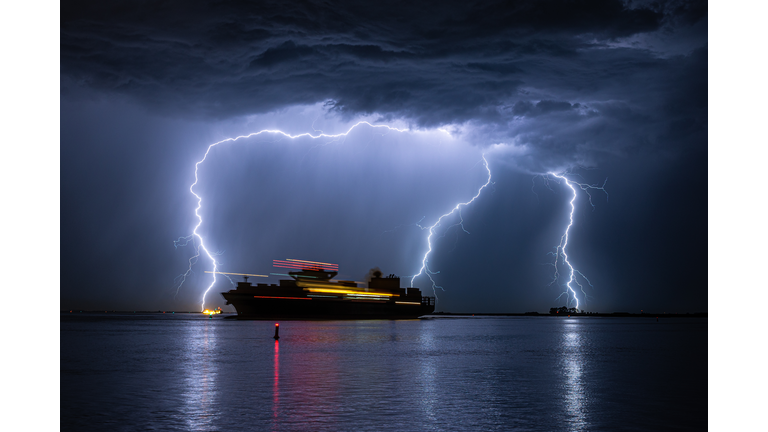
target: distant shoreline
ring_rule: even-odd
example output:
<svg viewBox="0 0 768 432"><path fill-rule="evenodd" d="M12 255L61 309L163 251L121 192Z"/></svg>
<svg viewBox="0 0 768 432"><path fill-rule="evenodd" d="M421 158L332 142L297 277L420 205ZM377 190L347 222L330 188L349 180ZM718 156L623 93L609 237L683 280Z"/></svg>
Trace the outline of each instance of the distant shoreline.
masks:
<svg viewBox="0 0 768 432"><path fill-rule="evenodd" d="M569 314L556 314L532 312L518 313L465 313L438 312L423 316L432 318L443 317L557 317L609 317L614 318L618 317L661 318L708 318L708 312L684 313L639 313L617 312L607 313L593 312ZM113 310L111 311L96 310L63 310L59 314L77 314L81 313L90 314L159 314L202 314L202 312L196 311L120 311ZM235 312L225 312L219 315L235 315Z"/></svg>
<svg viewBox="0 0 768 432"><path fill-rule="evenodd" d="M462 313L438 312L426 316L432 317L437 316L457 317L476 316L499 316L528 317L532 316L539 317L645 317L649 318L664 317L704 318L708 317L708 312L684 313L636 313L620 312L604 313L598 312L576 313L556 313L556 314L532 312L520 313Z"/></svg>

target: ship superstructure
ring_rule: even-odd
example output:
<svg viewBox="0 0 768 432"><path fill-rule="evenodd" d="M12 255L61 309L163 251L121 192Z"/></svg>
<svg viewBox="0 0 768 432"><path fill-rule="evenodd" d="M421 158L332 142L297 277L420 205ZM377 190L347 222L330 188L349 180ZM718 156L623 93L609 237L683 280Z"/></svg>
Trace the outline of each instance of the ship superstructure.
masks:
<svg viewBox="0 0 768 432"><path fill-rule="evenodd" d="M344 280L331 280L338 272L313 267L287 273L292 279L280 280L278 284L251 283L247 280L237 283L237 288L221 294L237 310L238 318L257 319L382 319L415 318L434 312L435 306L435 298L422 295L418 288L400 288L400 278L393 275L385 277L378 271L374 272L367 284Z"/></svg>

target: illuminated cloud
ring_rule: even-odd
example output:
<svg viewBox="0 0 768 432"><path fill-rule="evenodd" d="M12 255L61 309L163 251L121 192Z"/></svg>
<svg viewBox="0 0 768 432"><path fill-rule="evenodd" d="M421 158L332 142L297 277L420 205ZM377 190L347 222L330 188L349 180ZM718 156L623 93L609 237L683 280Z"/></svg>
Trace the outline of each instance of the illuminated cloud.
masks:
<svg viewBox="0 0 768 432"><path fill-rule="evenodd" d="M303 258L321 259L322 245L380 243L376 258L338 247L336 261L356 270L349 277L359 279L371 265L406 276L415 274L424 251L424 234L415 223L428 226L455 204L471 198L487 179L481 156L485 152L495 181L463 215L473 235L457 236L454 230L436 235L430 269L439 269L452 294L440 298L444 307L495 307L472 296L474 287L485 286L498 296L535 293L510 300L516 309L538 306L534 288L547 284L548 274L537 270L562 233L563 219L568 191L531 189L531 176L574 169L592 182L611 177L611 203L578 220L572 244L574 261L603 289L595 304L629 305L630 293L653 293L673 286L679 303L697 298L696 283L682 283L677 268L697 268L706 258L706 188L679 192L680 185L707 175L707 7L704 1L592 1L454 2L407 2L402 4L306 1L302 2L215 3L164 2L141 8L133 2L64 2L61 8L61 55L62 243L73 250L62 254L62 305L71 299L124 304L171 301L172 279L188 262L166 241L189 234L197 221L189 217L196 204L188 192L193 167L211 143L263 129L278 129L291 133L340 133L359 120L420 132L385 136L362 133L331 143L266 139L219 149L199 187L207 205L206 239L230 272L258 273L251 262L298 254L281 248L324 232ZM649 288L624 276L637 270L630 262L641 262L661 285ZM315 220L303 217L306 206L332 201ZM699 245L701 252L679 257L669 244ZM498 283L491 267L503 269L514 282ZM97 280L113 280L114 293L103 293ZM84 265L95 270L90 276L77 271ZM351 183L337 172L364 179ZM125 266L142 267L142 273L125 271ZM200 304L184 295L192 310ZM579 167L599 169L594 176Z"/></svg>
<svg viewBox="0 0 768 432"><path fill-rule="evenodd" d="M433 8L420 2L389 7L386 2L363 6L350 2L260 2L258 7L229 2L207 5L169 2L147 9L117 2L108 7L85 3L63 8L61 38L62 92L73 96L89 90L125 95L170 115L219 119L270 112L284 107L325 103L328 110L350 118L372 114L385 121L400 119L419 127L471 124L477 144L505 143L515 138L538 149L541 164L594 163L602 152L632 151L642 146L667 146L666 137L682 125L701 129L707 114L698 103L706 100L706 9L697 2L629 2L603 0L575 1L485 2L479 5L441 3ZM676 40L675 55L659 51L658 39Z"/></svg>

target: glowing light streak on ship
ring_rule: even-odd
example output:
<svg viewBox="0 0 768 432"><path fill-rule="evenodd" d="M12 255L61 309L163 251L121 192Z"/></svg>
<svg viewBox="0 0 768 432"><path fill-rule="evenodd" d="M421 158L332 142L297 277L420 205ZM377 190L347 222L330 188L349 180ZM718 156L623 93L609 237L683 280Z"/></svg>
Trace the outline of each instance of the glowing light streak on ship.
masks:
<svg viewBox="0 0 768 432"><path fill-rule="evenodd" d="M215 272L216 274L229 275L234 275L254 277L268 277L268 275L250 274L237 273L225 272ZM205 273L215 273L210 271L209 271L205 271Z"/></svg>
<svg viewBox="0 0 768 432"><path fill-rule="evenodd" d="M273 260L273 267L283 268L300 269L298 270L304 269L316 271L334 271L338 272L338 266L332 265L322 265L314 264L289 262L285 261L277 260Z"/></svg>
<svg viewBox="0 0 768 432"><path fill-rule="evenodd" d="M293 259L287 259L284 261L288 261L300 263L304 263L315 264L323 266L334 267L338 267L338 264L327 263L321 262L310 261Z"/></svg>
<svg viewBox="0 0 768 432"><path fill-rule="evenodd" d="M274 273L270 273L270 275L281 276L291 277L291 275L290 274ZM304 278L315 278L316 280L316 277L312 276L305 275L301 277Z"/></svg>
<svg viewBox="0 0 768 432"><path fill-rule="evenodd" d="M291 269L302 270L321 271L326 270L320 267L304 265L291 265L277 264L273 264L273 267Z"/></svg>
<svg viewBox="0 0 768 432"><path fill-rule="evenodd" d="M316 287L304 287L305 290L310 292L317 293L327 293L348 294L352 294L358 296L384 296L389 297L396 296L398 295L392 293L374 292L369 292L352 290L340 289L324 288Z"/></svg>
<svg viewBox="0 0 768 432"><path fill-rule="evenodd" d="M293 260L273 260L273 265L277 266L280 265L286 265L298 267L317 268L329 269L334 270L338 269L338 265L336 264L317 263L311 262L305 262Z"/></svg>

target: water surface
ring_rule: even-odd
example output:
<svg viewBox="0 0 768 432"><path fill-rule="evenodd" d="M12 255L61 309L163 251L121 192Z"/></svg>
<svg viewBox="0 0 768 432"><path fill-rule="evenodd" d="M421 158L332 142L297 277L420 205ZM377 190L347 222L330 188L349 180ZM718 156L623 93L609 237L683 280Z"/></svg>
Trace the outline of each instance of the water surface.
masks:
<svg viewBox="0 0 768 432"><path fill-rule="evenodd" d="M707 318L615 318L491 317L363 321L281 321L279 343L273 339L274 321L241 321L184 314L123 315L74 313L61 315L61 430L308 431L452 430L589 431L707 430Z"/></svg>

